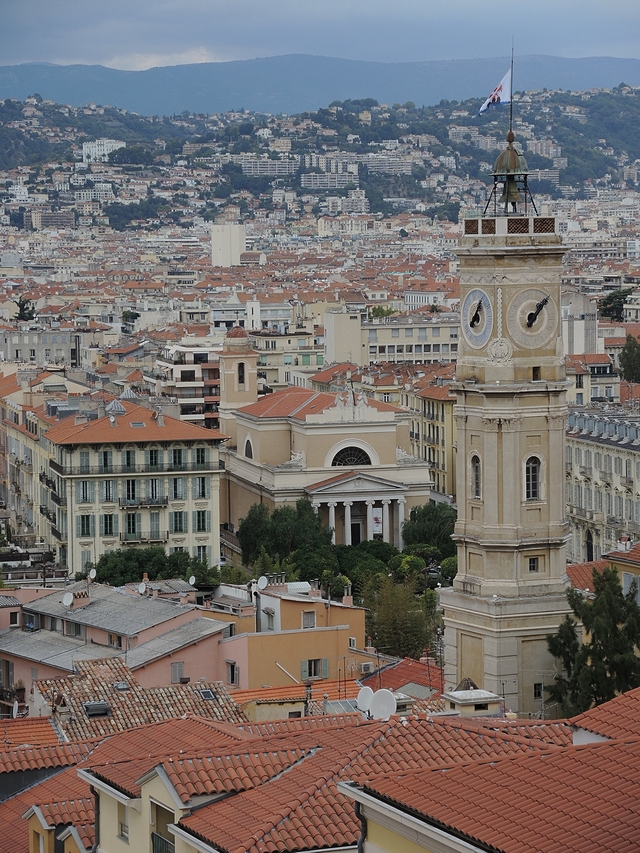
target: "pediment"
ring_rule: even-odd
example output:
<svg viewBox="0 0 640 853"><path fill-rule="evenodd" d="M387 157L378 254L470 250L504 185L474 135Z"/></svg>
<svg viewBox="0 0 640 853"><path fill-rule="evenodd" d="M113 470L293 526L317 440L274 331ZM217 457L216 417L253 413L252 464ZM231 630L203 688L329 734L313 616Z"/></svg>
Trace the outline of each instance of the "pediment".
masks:
<svg viewBox="0 0 640 853"><path fill-rule="evenodd" d="M405 484L395 482L379 477L358 472L345 475L336 475L335 477L306 487L305 491L311 496L350 495L356 493L364 495L369 493L378 495L382 492L395 492L402 495L406 490Z"/></svg>

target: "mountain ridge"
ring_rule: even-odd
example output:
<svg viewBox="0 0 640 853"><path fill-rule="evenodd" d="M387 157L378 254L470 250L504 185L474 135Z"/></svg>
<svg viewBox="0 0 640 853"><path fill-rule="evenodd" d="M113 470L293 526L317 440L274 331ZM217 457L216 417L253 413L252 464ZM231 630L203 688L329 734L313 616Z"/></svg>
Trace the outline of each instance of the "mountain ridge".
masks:
<svg viewBox="0 0 640 853"><path fill-rule="evenodd" d="M0 99L23 99L37 91L44 98L79 107L88 103L107 104L145 115L170 115L185 111L211 113L243 108L251 111L292 114L315 109L334 100L368 97L387 103L412 101L419 105L434 105L442 99L453 100L486 96L502 77L510 62L508 57L392 63L344 59L303 54L287 54L281 56L213 63L161 66L141 71L120 70L98 65L59 65L39 62L0 67ZM640 87L640 60L610 57L589 57L574 59L541 55L517 58L514 85L515 90L612 88L622 82Z"/></svg>

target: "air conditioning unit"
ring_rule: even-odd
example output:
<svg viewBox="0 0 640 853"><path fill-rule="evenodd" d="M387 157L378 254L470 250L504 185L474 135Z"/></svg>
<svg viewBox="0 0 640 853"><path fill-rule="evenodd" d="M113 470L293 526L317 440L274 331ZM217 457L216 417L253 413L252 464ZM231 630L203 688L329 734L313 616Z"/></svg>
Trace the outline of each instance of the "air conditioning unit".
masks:
<svg viewBox="0 0 640 853"><path fill-rule="evenodd" d="M374 662L365 662L360 664L360 668L361 674L371 674L374 670Z"/></svg>

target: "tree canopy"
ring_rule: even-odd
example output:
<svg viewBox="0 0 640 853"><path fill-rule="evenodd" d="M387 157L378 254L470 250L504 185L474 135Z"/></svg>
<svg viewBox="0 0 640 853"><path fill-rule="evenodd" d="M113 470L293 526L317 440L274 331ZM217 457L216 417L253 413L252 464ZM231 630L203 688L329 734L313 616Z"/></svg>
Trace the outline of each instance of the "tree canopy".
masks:
<svg viewBox="0 0 640 853"><path fill-rule="evenodd" d="M618 321L624 320L624 305L627 297L633 292L633 288L619 289L612 290L612 291L605 296L600 300L598 305L600 317Z"/></svg>
<svg viewBox="0 0 640 853"><path fill-rule="evenodd" d="M629 382L640 382L640 343L638 339L629 334L619 356L619 363L623 378Z"/></svg>
<svg viewBox="0 0 640 853"><path fill-rule="evenodd" d="M35 316L35 310L31 301L23 295L20 295L16 303L18 309L18 313L15 320L24 321L32 320Z"/></svg>
<svg viewBox="0 0 640 853"><path fill-rule="evenodd" d="M403 524L403 535L404 541L407 546L426 544L437 548L443 558L455 555L456 549L455 544L451 538L457 516L456 510L450 504L430 502L421 506L412 508L408 519Z"/></svg>
<svg viewBox="0 0 640 853"><path fill-rule="evenodd" d="M318 517L310 502L303 497L296 502L295 508L288 506L277 507L271 514L265 504L253 504L238 528L237 535L242 551L242 561L244 565L249 565L256 561L263 547L271 558L281 561L288 559L297 549L304 549L312 552L331 544L331 530L321 525Z"/></svg>
<svg viewBox="0 0 640 853"><path fill-rule="evenodd" d="M195 586L217 586L220 582L220 576L217 570L208 568L205 563L189 555L186 551L167 554L162 546L153 546L148 548L122 549L103 554L96 565L96 581L115 586L121 586L127 583L140 582L145 572L151 581L160 579L179 578L186 580L193 574L196 578Z"/></svg>
<svg viewBox="0 0 640 853"><path fill-rule="evenodd" d="M617 695L640 685L640 609L637 599L637 586L635 581L626 596L621 587L617 571L613 568L607 568L602 572L593 571L593 597L584 595L580 590L571 589L567 590L567 598L573 613L566 616L557 633L547 637L549 652L562 663L562 672L558 673L549 691L550 698L561 706L564 714L570 716L612 699ZM586 640L580 644L578 623L583 625Z"/></svg>

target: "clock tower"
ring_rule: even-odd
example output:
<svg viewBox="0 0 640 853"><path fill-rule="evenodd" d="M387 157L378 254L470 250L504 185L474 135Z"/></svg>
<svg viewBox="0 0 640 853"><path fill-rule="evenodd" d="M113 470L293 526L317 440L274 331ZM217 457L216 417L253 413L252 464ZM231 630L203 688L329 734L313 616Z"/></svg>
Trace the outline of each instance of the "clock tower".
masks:
<svg viewBox="0 0 640 853"><path fill-rule="evenodd" d="M513 133L509 131L507 147L495 163L493 191L482 216L466 219L460 243L461 335L456 375L457 465L458 519L455 530L458 552L458 573L452 588L441 590L445 627L445 688L453 690L462 679L471 678L478 686L504 696L506 706L520 714L539 714L544 706L544 687L552 681L555 664L547 649L546 635L554 633L569 609L565 596L567 584L565 547L568 529L565 517L564 438L567 407L560 313L562 247L554 217L539 216L528 188L526 163L514 146Z"/></svg>

